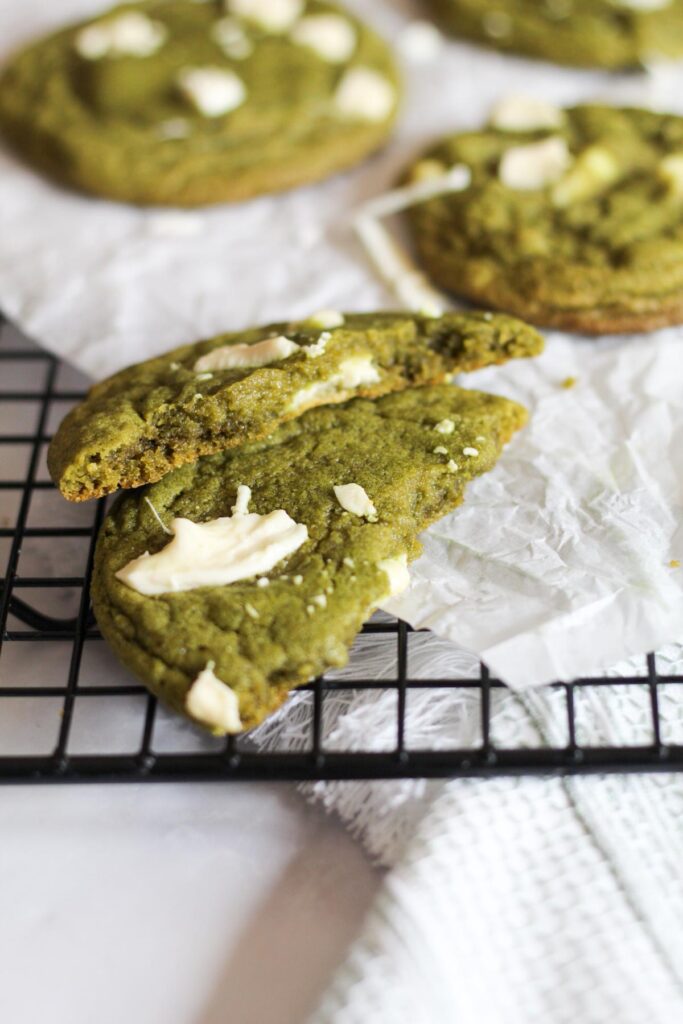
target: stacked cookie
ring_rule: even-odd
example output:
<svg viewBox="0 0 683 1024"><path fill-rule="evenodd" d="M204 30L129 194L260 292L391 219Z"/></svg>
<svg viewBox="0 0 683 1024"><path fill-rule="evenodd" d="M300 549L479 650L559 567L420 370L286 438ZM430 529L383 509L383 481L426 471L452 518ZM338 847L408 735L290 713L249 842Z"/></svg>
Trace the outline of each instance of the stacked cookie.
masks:
<svg viewBox="0 0 683 1024"><path fill-rule="evenodd" d="M453 374L538 353L543 345L538 333L508 316L489 314L449 314L438 318L393 314L343 316L329 311L298 323L280 323L187 346L133 367L94 387L85 402L70 413L53 439L49 455L50 471L66 498L79 501L129 487L107 516L96 550L92 601L102 632L124 663L168 704L219 735L251 728L282 702L291 688L346 660L354 636L378 604L407 585L407 563L420 552L419 531L461 503L467 481L493 467L504 444L525 422L526 412L513 401L460 389L447 382Z"/></svg>

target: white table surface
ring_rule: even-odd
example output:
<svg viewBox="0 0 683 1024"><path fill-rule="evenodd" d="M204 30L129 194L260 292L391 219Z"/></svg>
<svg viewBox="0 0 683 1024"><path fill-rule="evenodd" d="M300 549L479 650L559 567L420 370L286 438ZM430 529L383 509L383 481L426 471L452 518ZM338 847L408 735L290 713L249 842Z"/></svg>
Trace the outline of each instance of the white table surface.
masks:
<svg viewBox="0 0 683 1024"><path fill-rule="evenodd" d="M0 1020L5 1024L215 1024L301 1024L361 924L381 876L336 820L308 805L292 784L142 784L138 785L10 787L0 789ZM0 751L51 743L59 702L45 719L33 700L0 707ZM0 684L24 685L37 675L45 682L46 645L7 644L0 658ZM35 388L37 368L31 364L2 365L2 389ZM80 750L97 748L100 716L94 706L85 721L75 722L73 738ZM21 475L23 452L2 448L3 472ZM0 430L18 431L16 406L0 402ZM13 523L16 507L11 495L0 491L0 523ZM29 571L45 571L41 553L27 542L21 559L29 559ZM109 723L108 741L134 716L127 709ZM51 668L65 656L50 643ZM0 541L0 561L3 572L9 542ZM111 660L102 680L108 682L118 670ZM66 374L61 387L78 386L77 377ZM31 597L44 607L45 592L33 591ZM170 716L162 714L162 728L175 726ZM52 556L73 557L67 549Z"/></svg>

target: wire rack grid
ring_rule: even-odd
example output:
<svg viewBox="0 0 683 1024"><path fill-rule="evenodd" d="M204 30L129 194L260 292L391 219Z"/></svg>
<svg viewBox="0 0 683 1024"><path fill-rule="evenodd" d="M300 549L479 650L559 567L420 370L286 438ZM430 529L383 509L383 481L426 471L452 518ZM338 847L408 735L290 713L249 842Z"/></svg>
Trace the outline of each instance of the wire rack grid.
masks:
<svg viewBox="0 0 683 1024"><path fill-rule="evenodd" d="M303 687L307 740L296 749L264 749L247 736L222 740L207 737L170 714L109 656L92 616L89 587L95 540L105 512L105 502L73 507L62 501L47 477L44 454L52 431L68 408L82 397L86 381L72 370L6 326L0 329L0 565L6 566L0 598L0 783L127 782L185 780L337 780L683 770L683 723L678 733L663 724L660 705L661 690L683 710L683 674L663 672L654 654L647 655L634 675L580 679L546 689L564 738L534 744L496 737L493 705L509 693L481 664L471 661L467 671L421 677L411 673L410 644L418 637L405 623L383 616L366 623L362 634L384 644L394 666L390 677L370 675L362 647L355 674L324 676ZM338 749L327 742L326 713L332 700L391 693L396 727L391 742L380 749ZM478 734L469 746L411 745L409 702L425 691L451 694L474 711ZM629 687L643 699L645 728L627 742L593 734L579 719L577 704L588 707L587 694L602 696L603 714L623 687Z"/></svg>

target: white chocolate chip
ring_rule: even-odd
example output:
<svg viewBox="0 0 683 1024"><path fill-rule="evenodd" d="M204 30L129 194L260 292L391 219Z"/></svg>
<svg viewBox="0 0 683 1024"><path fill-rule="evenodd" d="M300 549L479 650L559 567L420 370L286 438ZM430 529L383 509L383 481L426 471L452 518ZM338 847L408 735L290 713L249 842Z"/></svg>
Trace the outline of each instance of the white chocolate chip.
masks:
<svg viewBox="0 0 683 1024"><path fill-rule="evenodd" d="M377 568L384 572L388 578L389 582L389 597L394 597L401 593L409 586L410 580L409 572L407 566L407 555L404 553L395 557L381 560L377 562Z"/></svg>
<svg viewBox="0 0 683 1024"><path fill-rule="evenodd" d="M683 153L672 153L663 158L660 162L658 168L658 173L663 182L667 185L672 194L679 196L683 196Z"/></svg>
<svg viewBox="0 0 683 1024"><path fill-rule="evenodd" d="M494 107L491 113L490 122L492 127L503 131L520 132L558 128L564 123L564 115L561 109L540 98L528 96L512 95L499 101Z"/></svg>
<svg viewBox="0 0 683 1024"><path fill-rule="evenodd" d="M245 485L239 485L237 489L236 501L231 510L234 515L243 515L248 513L249 505L252 493L251 488Z"/></svg>
<svg viewBox="0 0 683 1024"><path fill-rule="evenodd" d="M670 5L673 0L611 0L616 6L636 11L648 12L661 9Z"/></svg>
<svg viewBox="0 0 683 1024"><path fill-rule="evenodd" d="M247 602L245 605L245 611L251 618L255 620L260 618L260 615L258 611L254 606Z"/></svg>
<svg viewBox="0 0 683 1024"><path fill-rule="evenodd" d="M383 75L374 69L360 66L351 68L345 72L336 90L333 101L337 115L343 119L373 122L379 122L387 119L393 111L396 101L395 89L391 82Z"/></svg>
<svg viewBox="0 0 683 1024"><path fill-rule="evenodd" d="M344 17L334 14L318 14L302 18L291 31L291 38L296 44L304 46L313 51L322 59L331 63L344 63L352 56L357 44L357 35L354 26Z"/></svg>
<svg viewBox="0 0 683 1024"><path fill-rule="evenodd" d="M185 707L189 715L197 721L222 734L234 734L242 731L242 723L240 718L238 697L232 689L214 674L214 663L209 662L206 667L197 677L188 691L185 700Z"/></svg>
<svg viewBox="0 0 683 1024"><path fill-rule="evenodd" d="M443 435L449 435L453 433L455 429L455 423L450 419L444 419L435 425L434 430Z"/></svg>
<svg viewBox="0 0 683 1024"><path fill-rule="evenodd" d="M263 30L276 34L288 31L301 15L304 7L303 0L226 0L226 8L229 13L245 19L257 25Z"/></svg>
<svg viewBox="0 0 683 1024"><path fill-rule="evenodd" d="M95 23L82 29L75 38L75 49L81 57L90 60L97 60L107 56L133 56L142 58L152 55L162 46L168 35L166 26L152 20L140 12L129 11L108 20Z"/></svg>
<svg viewBox="0 0 683 1024"><path fill-rule="evenodd" d="M354 515L372 520L377 518L377 510L363 487L355 483L340 485L335 485L333 489L339 505L346 511Z"/></svg>
<svg viewBox="0 0 683 1024"><path fill-rule="evenodd" d="M452 473L456 473L459 468L456 462L451 459L447 464L447 469Z"/></svg>
<svg viewBox="0 0 683 1024"><path fill-rule="evenodd" d="M321 608L326 608L327 604L327 596L324 594L320 594L312 597L311 600L312 602L317 605Z"/></svg>
<svg viewBox="0 0 683 1024"><path fill-rule="evenodd" d="M316 342L308 346L304 349L305 355L309 358L316 358L322 356L325 352L327 343L332 336L329 332L323 332L321 334Z"/></svg>
<svg viewBox="0 0 683 1024"><path fill-rule="evenodd" d="M178 73L177 83L182 94L205 117L220 117L234 110L243 104L247 95L246 87L240 78L231 70L217 67L184 68Z"/></svg>
<svg viewBox="0 0 683 1024"><path fill-rule="evenodd" d="M572 159L565 140L559 137L551 137L539 142L510 148L504 153L499 165L499 178L505 186L518 190L534 190L541 189L558 181L570 164Z"/></svg>
<svg viewBox="0 0 683 1024"><path fill-rule="evenodd" d="M479 455L478 449L471 447L463 447L463 455L470 457L475 457Z"/></svg>
<svg viewBox="0 0 683 1024"><path fill-rule="evenodd" d="M290 411L296 411L326 401L335 399L342 400L346 394L364 386L369 386L380 381L380 375L374 364L371 356L363 356L359 355L350 357L340 363L338 372L332 375L326 380L314 382L294 394L290 402Z"/></svg>
<svg viewBox="0 0 683 1024"><path fill-rule="evenodd" d="M436 446L433 450L434 455L435 454L440 454L447 455L448 453L447 449L443 446Z"/></svg>
<svg viewBox="0 0 683 1024"><path fill-rule="evenodd" d="M239 60L247 58L253 53L254 47L241 24L235 18L225 17L214 23L211 30L211 34L213 38L227 56Z"/></svg>
<svg viewBox="0 0 683 1024"><path fill-rule="evenodd" d="M319 311L308 318L307 323L315 327L328 330L336 328L343 325L345 321L344 315L338 311L329 309Z"/></svg>
<svg viewBox="0 0 683 1024"><path fill-rule="evenodd" d="M250 344L239 344L222 346L211 351L198 359L194 366L194 372L202 372L206 370L218 370L261 367L287 358L299 350L299 345L284 336L276 336Z"/></svg>

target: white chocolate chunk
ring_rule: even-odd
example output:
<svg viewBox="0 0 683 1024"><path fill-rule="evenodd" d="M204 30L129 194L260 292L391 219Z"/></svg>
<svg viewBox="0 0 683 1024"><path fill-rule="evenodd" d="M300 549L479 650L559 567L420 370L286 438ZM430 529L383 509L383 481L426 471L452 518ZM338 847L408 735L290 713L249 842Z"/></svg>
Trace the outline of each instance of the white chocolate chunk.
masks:
<svg viewBox="0 0 683 1024"><path fill-rule="evenodd" d="M322 329L332 329L344 325L345 319L343 314L335 310L321 310L308 318L307 323L315 327Z"/></svg>
<svg viewBox="0 0 683 1024"><path fill-rule="evenodd" d="M683 196L683 153L672 153L663 158L660 162L658 168L658 172L659 176L668 187L672 194L679 196Z"/></svg>
<svg viewBox="0 0 683 1024"><path fill-rule="evenodd" d="M625 8L630 10L647 12L661 9L670 5L673 0L610 0L615 6Z"/></svg>
<svg viewBox="0 0 683 1024"><path fill-rule="evenodd" d="M352 56L357 44L357 35L354 26L344 17L334 14L319 14L302 18L295 26L291 33L292 41L313 51L324 60L330 63L344 63Z"/></svg>
<svg viewBox="0 0 683 1024"><path fill-rule="evenodd" d="M97 60L107 56L125 56L146 57L155 53L163 44L168 34L165 26L152 20L142 13L131 11L119 15L114 18L87 26L78 33L74 43L77 53L82 57L89 60Z"/></svg>
<svg viewBox="0 0 683 1024"><path fill-rule="evenodd" d="M244 103L247 95L246 87L240 78L231 70L217 67L199 67L195 68L186 68L180 71L177 77L177 83L183 95L204 117L218 117L230 112Z"/></svg>
<svg viewBox="0 0 683 1024"><path fill-rule="evenodd" d="M337 115L344 119L374 122L382 121L389 117L395 105L396 97L393 85L382 74L371 68L363 67L353 67L346 71L337 87L333 101Z"/></svg>
<svg viewBox="0 0 683 1024"><path fill-rule="evenodd" d="M240 515L247 514L252 493L251 488L246 485L239 485L237 489L237 493L235 505L231 509L233 515Z"/></svg>
<svg viewBox="0 0 683 1024"><path fill-rule="evenodd" d="M588 147L580 153L567 173L556 183L552 193L552 200L555 207L564 208L573 203L587 200L602 193L620 177L621 172L619 163L615 155L609 150L597 144Z"/></svg>
<svg viewBox="0 0 683 1024"><path fill-rule="evenodd" d="M434 430L443 435L449 435L453 433L455 428L455 423L450 419L444 419L435 425Z"/></svg>
<svg viewBox="0 0 683 1024"><path fill-rule="evenodd" d="M189 715L197 721L222 734L235 734L243 730L239 712L239 702L236 693L213 673L214 664L210 661L206 667L197 677L187 693L185 700L185 707Z"/></svg>
<svg viewBox="0 0 683 1024"><path fill-rule="evenodd" d="M340 383L344 389L353 389L365 385L369 385L379 382L381 376L374 364L371 356L352 356L340 363Z"/></svg>
<svg viewBox="0 0 683 1024"><path fill-rule="evenodd" d="M564 115L561 109L540 98L518 95L511 95L500 100L494 107L491 113L490 122L491 126L502 131L521 132L557 128L563 124Z"/></svg>
<svg viewBox="0 0 683 1024"><path fill-rule="evenodd" d="M317 341L304 349L305 355L309 358L317 358L321 356L325 353L327 344L332 336L329 332L325 331L320 334L320 335Z"/></svg>
<svg viewBox="0 0 683 1024"><path fill-rule="evenodd" d="M214 23L211 30L211 35L227 56L236 59L245 59L253 53L254 47L241 24L235 18L225 17Z"/></svg>
<svg viewBox="0 0 683 1024"><path fill-rule="evenodd" d="M333 489L339 505L345 510L357 516L372 519L377 517L376 508L363 487L355 483L341 485L335 485Z"/></svg>
<svg viewBox="0 0 683 1024"><path fill-rule="evenodd" d="M381 560L377 562L377 567L387 575L389 582L389 592L388 597L393 597L403 592L409 586L410 580L409 572L407 566L407 553L395 557Z"/></svg>
<svg viewBox="0 0 683 1024"><path fill-rule="evenodd" d="M541 141L523 146L512 147L505 152L499 165L499 178L505 186L518 190L532 190L541 189L556 182L567 169L572 159L565 140L559 137L552 137Z"/></svg>
<svg viewBox="0 0 683 1024"><path fill-rule="evenodd" d="M226 0L226 8L229 13L245 19L257 25L263 30L276 34L288 31L301 16L304 6L303 0Z"/></svg>
<svg viewBox="0 0 683 1024"><path fill-rule="evenodd" d="M467 446L463 448L463 454L468 457L476 457L479 453L477 448Z"/></svg>
<svg viewBox="0 0 683 1024"><path fill-rule="evenodd" d="M204 523L196 523L182 517L172 520L173 539L162 549L152 556L147 552L133 560L116 573L117 578L139 593L149 596L185 591L205 586L221 586L267 573L304 544L308 536L307 527L292 520L286 511L280 509L266 515L238 512L230 517L223 517Z"/></svg>
<svg viewBox="0 0 683 1024"><path fill-rule="evenodd" d="M339 367L339 371L331 376L325 381L317 381L298 391L290 401L290 411L298 410L305 406L318 403L327 399L335 399L343 401L347 392L379 382L380 375L370 356L352 356L342 362Z"/></svg>
<svg viewBox="0 0 683 1024"><path fill-rule="evenodd" d="M283 336L276 336L251 344L240 344L223 346L214 350L199 358L194 366L194 372L202 372L208 370L219 370L239 368L251 368L264 366L287 358L300 349L295 342Z"/></svg>

